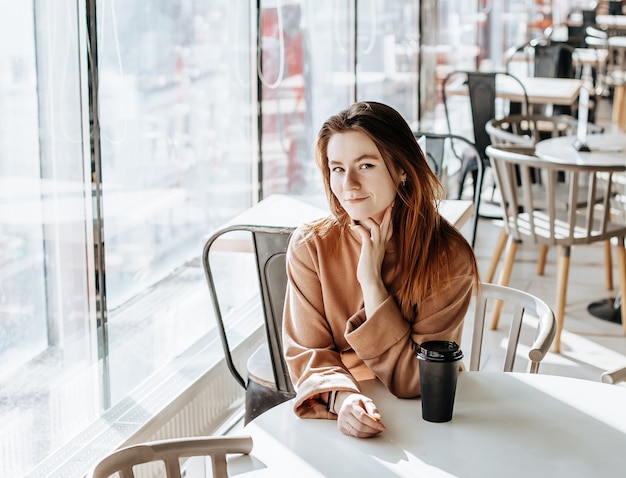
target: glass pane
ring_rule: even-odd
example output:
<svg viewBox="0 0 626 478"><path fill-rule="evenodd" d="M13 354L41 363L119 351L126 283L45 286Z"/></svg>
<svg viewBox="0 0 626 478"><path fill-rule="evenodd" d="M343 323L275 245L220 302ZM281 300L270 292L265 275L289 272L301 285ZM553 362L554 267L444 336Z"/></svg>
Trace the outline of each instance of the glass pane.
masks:
<svg viewBox="0 0 626 478"><path fill-rule="evenodd" d="M439 62L442 66L440 74L455 70L474 70L478 68L481 52L480 41L484 40L485 28L485 12L480 12L476 0L460 2L453 0L440 0L437 7L438 19L438 26L437 30L439 50Z"/></svg>
<svg viewBox="0 0 626 478"><path fill-rule="evenodd" d="M297 194L321 192L321 181L312 156L312 144L322 121L350 103L353 88L352 61L351 1L322 0L316 2L263 0L259 22L261 30L261 46L259 75L262 85L262 133L263 197L275 193L293 193Z"/></svg>
<svg viewBox="0 0 626 478"><path fill-rule="evenodd" d="M419 2L408 0L370 0L358 3L357 67L357 100L373 100L383 102L397 109L409 123L417 123L418 99L418 49Z"/></svg>
<svg viewBox="0 0 626 478"><path fill-rule="evenodd" d="M33 12L33 2L0 0L0 39L4 47L0 51L0 217L0 476L21 476L49 453L59 447L95 418L99 402L97 375L91 367L92 353L88 306L86 220L90 197L85 188L84 151L81 109L77 15L72 2L38 3L37 12Z"/></svg>
<svg viewBox="0 0 626 478"><path fill-rule="evenodd" d="M307 105L310 111L311 123L308 129L308 145L304 156L310 166L309 182L322 190L322 184L319 172L313 161L312 146L321 125L329 116L335 114L352 103L354 96L354 25L355 13L353 9L354 0L322 0L318 2L304 2L308 35L308 62L310 66L307 70L307 86L310 93Z"/></svg>
<svg viewBox="0 0 626 478"><path fill-rule="evenodd" d="M257 122L252 95L257 86L252 79L251 45L255 36L250 27L250 5L244 2L220 1L167 1L149 2L133 0L125 2L100 2L98 14L104 227L107 301L108 306L112 404L122 398L129 390L194 342L214 324L209 315L208 295L201 268L193 260L201 253L203 237L251 204L255 193L256 156L253 125ZM158 294L150 295L151 289L158 282L163 287ZM129 359L135 365L129 370Z"/></svg>

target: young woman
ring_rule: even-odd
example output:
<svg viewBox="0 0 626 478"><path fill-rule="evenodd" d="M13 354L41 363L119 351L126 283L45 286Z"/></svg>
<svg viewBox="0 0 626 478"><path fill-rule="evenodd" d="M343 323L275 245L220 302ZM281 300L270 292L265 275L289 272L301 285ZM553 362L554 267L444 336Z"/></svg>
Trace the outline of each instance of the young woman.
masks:
<svg viewBox="0 0 626 478"><path fill-rule="evenodd" d="M360 393L359 381L377 376L396 397L407 398L420 396L420 386L416 345L429 340L452 340L460 343L464 318L475 286L479 279L473 250L463 236L438 213L437 206L443 192L441 184L429 167L412 131L399 113L389 106L374 102L359 102L327 120L320 129L316 145L316 161L321 171L332 215L315 223L303 226L295 231L289 246L287 260L288 283L283 326L284 351L296 391L295 411L300 417L337 419L339 429L345 434L361 437L373 436L386 429L374 402Z"/></svg>

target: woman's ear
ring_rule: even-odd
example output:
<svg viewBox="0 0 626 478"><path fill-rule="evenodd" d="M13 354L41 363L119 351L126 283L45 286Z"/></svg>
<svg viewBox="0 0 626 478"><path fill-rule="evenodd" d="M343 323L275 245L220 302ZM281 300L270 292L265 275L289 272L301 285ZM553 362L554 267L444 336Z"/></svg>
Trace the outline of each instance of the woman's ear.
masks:
<svg viewBox="0 0 626 478"><path fill-rule="evenodd" d="M399 178L400 180L400 184L404 186L406 182L407 176L406 172L402 171Z"/></svg>

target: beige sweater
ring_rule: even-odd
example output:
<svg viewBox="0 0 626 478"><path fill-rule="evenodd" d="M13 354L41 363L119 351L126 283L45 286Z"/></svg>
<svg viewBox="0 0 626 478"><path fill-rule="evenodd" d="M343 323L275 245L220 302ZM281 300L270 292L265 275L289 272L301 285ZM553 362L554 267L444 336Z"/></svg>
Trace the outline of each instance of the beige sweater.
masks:
<svg viewBox="0 0 626 478"><path fill-rule="evenodd" d="M419 396L420 390L416 344L438 339L453 340L460 344L464 317L470 304L474 281L470 258L465 248L455 247L450 251L452 279L439 290L433 291L419 306L419 311L415 317L404 318L393 296L389 296L367 321L365 317L361 289L356 277L356 270L360 252L360 239L351 230L341 235L340 239L315 238L305 243L302 239L302 227L294 232L289 246L287 260L288 283L283 326L283 345L291 377L297 392L294 409L299 416L309 418L336 418L326 407L326 392L333 390L351 390L359 393L358 381L376 376L398 397L409 398ZM395 253L388 251L383 262L383 280L389 291L393 291Z"/></svg>

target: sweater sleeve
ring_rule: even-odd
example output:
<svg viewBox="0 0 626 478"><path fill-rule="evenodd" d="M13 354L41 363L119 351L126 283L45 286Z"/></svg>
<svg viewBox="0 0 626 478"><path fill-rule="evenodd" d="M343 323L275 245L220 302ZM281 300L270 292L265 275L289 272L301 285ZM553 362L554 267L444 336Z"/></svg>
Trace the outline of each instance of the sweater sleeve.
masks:
<svg viewBox="0 0 626 478"><path fill-rule="evenodd" d="M346 338L357 354L387 387L395 395L401 398L412 398L420 395L420 385L418 363L415 353L418 344L431 340L450 340L460 344L465 316L469 307L473 290L474 278L469 262L458 257L452 269L455 273L444 286L432 291L420 305L411 325L404 319L394 298L390 296L383 302L369 319L365 320L364 311L360 311L348 321L346 328Z"/></svg>
<svg viewBox="0 0 626 478"><path fill-rule="evenodd" d="M325 392L333 390L346 390L359 392L358 383L341 360L341 350L338 350L329 324L325 317L321 286L315 259L315 250L300 242L296 231L287 252L287 269L288 281L283 319L283 344L284 352L296 393L294 410L297 415L304 418L337 418L334 414L328 411L325 401Z"/></svg>

